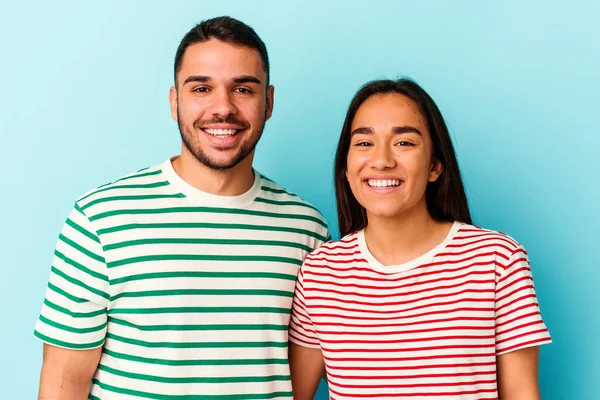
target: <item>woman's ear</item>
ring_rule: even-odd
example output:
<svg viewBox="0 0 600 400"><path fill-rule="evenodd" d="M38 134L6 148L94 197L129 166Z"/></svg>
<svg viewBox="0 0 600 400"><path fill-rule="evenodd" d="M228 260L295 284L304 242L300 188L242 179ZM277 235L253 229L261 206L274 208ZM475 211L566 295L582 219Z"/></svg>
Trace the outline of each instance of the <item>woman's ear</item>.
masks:
<svg viewBox="0 0 600 400"><path fill-rule="evenodd" d="M431 164L428 179L429 182L435 182L443 172L443 166L440 160L434 159Z"/></svg>

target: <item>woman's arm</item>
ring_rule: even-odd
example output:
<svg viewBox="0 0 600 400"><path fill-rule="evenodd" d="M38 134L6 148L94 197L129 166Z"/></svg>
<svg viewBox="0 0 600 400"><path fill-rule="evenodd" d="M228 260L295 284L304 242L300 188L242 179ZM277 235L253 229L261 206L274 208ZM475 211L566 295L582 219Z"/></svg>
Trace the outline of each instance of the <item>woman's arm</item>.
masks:
<svg viewBox="0 0 600 400"><path fill-rule="evenodd" d="M533 346L497 356L497 367L499 396L501 400L540 400L538 384L538 366L539 346Z"/></svg>
<svg viewBox="0 0 600 400"><path fill-rule="evenodd" d="M313 400L315 394L317 390L319 383L325 372L325 367L321 349L310 348L301 346L290 342L289 347L289 358L294 400Z"/></svg>

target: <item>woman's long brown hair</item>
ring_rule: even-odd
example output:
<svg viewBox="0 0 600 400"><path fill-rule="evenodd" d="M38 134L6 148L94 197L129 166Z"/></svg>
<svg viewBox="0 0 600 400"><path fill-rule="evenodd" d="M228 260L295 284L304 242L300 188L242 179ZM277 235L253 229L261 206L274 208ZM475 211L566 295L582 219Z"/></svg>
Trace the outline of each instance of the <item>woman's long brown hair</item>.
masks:
<svg viewBox="0 0 600 400"><path fill-rule="evenodd" d="M442 163L443 171L439 178L434 182L429 182L426 189L426 201L429 214L438 221L458 221L471 224L472 222L465 192L454 149L446 124L436 104L426 92L416 83L409 79L404 78L397 80L378 80L369 82L361 87L353 98L348 109L340 137L335 157L334 178L338 217L338 227L342 237L367 226L367 218L365 209L360 205L354 196L346 179L347 159L351 138L351 126L356 113L364 101L375 94L398 94L408 97L417 104L423 117L426 121L433 145L433 157Z"/></svg>

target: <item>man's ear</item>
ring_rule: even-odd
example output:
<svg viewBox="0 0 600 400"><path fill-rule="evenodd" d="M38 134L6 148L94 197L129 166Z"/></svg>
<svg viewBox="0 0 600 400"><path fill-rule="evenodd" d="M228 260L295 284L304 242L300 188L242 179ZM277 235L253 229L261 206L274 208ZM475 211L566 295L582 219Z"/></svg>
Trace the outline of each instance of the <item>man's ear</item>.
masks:
<svg viewBox="0 0 600 400"><path fill-rule="evenodd" d="M169 94L169 100L172 118L176 121L178 121L178 111L177 90L173 85L170 89Z"/></svg>
<svg viewBox="0 0 600 400"><path fill-rule="evenodd" d="M266 99L266 106L265 121L269 119L272 115L274 104L274 87L275 86L271 85L267 88Z"/></svg>

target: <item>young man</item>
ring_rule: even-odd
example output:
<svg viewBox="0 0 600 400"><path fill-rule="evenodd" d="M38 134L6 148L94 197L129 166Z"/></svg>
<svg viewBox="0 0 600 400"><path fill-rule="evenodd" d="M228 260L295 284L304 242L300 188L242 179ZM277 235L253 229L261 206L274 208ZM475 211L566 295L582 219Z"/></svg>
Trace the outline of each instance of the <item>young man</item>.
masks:
<svg viewBox="0 0 600 400"><path fill-rule="evenodd" d="M44 361L41 374L40 400L143 398L278 399L292 398L287 352L287 331L296 276L306 254L329 239L325 220L316 209L252 169L254 150L273 108L274 87L269 84L269 65L266 47L250 26L226 16L204 21L184 36L175 56L175 85L170 92L171 113L179 126L182 139L182 154L93 190L77 201L60 234L51 270L47 294L34 335L44 342Z"/></svg>

